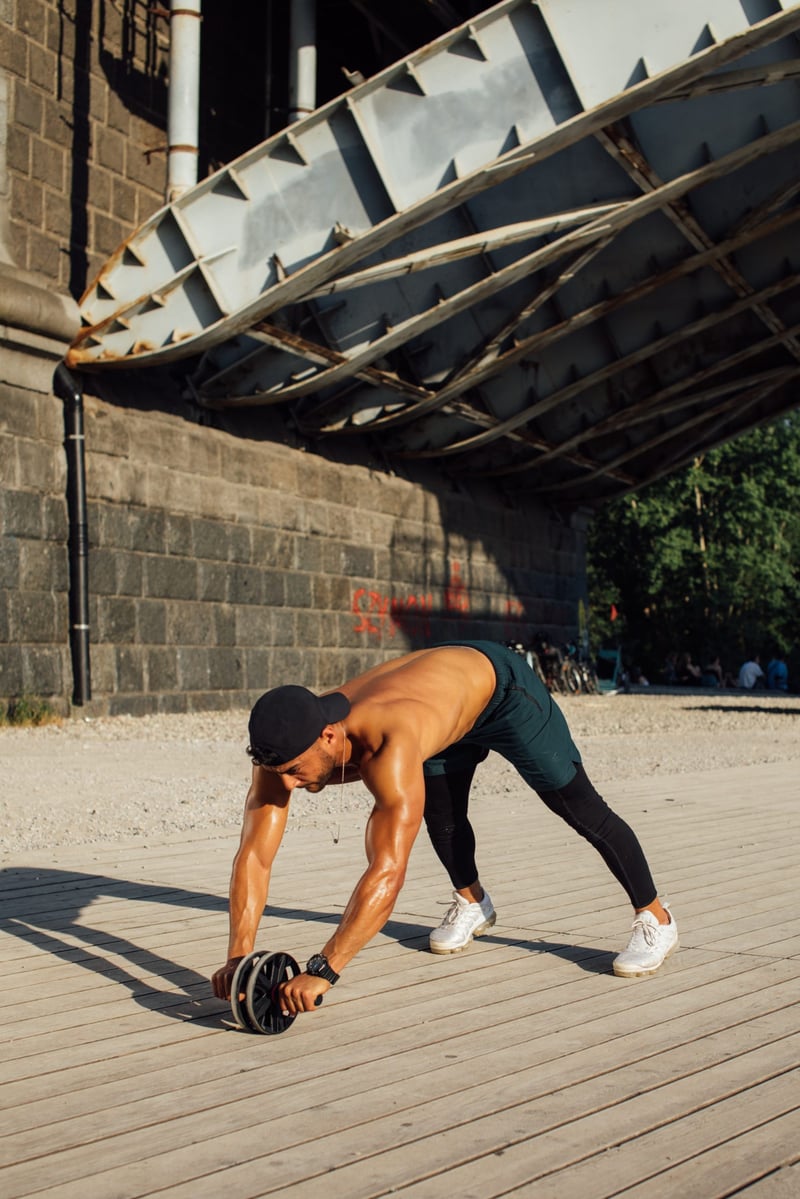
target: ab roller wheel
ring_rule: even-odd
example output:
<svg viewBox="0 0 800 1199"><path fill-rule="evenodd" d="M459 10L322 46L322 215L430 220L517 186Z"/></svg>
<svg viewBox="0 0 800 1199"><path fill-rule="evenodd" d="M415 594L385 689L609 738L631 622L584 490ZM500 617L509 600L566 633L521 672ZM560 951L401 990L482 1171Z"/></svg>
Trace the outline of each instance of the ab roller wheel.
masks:
<svg viewBox="0 0 800 1199"><path fill-rule="evenodd" d="M234 1018L244 1030L269 1035L284 1033L297 1018L293 1015L283 1015L280 1004L278 990L281 983L301 973L298 963L288 954L280 952L272 954L255 951L242 958L235 971L231 986L231 1005ZM317 1001L317 1006L321 1001L321 995Z"/></svg>

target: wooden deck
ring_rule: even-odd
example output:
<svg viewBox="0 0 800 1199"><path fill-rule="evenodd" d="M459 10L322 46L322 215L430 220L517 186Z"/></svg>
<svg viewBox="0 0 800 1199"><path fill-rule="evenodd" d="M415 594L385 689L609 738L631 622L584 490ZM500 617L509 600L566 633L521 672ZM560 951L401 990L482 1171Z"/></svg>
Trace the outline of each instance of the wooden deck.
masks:
<svg viewBox="0 0 800 1199"><path fill-rule="evenodd" d="M797 762L607 786L606 797L635 826L678 919L682 948L654 979L621 981L610 974L611 957L627 941L629 910L598 857L522 789L475 805L482 872L499 912L497 926L463 955L447 959L426 953L426 932L439 920L450 890L422 835L391 924L356 959L318 1012L301 1018L282 1036L261 1037L234 1030L206 981L225 953L227 878L236 835L33 854L2 873L3 1050L0 1194L5 1198L114 1199L157 1194L182 1199L306 1196L488 1199L503 1195L572 1199L746 1196L751 1199L794 1199L800 1192L800 928L795 911L800 869ZM356 827L289 834L281 852L259 946L291 951L300 961L323 944L362 866L361 832Z"/></svg>

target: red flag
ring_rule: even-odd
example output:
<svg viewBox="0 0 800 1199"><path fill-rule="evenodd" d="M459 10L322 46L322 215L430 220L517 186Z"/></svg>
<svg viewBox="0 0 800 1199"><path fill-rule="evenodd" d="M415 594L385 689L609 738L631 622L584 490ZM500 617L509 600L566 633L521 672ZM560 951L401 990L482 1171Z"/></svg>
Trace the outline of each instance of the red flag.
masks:
<svg viewBox="0 0 800 1199"><path fill-rule="evenodd" d="M618 616L618 611L616 605L612 603L610 610L610 618L612 622L616 620Z"/></svg>

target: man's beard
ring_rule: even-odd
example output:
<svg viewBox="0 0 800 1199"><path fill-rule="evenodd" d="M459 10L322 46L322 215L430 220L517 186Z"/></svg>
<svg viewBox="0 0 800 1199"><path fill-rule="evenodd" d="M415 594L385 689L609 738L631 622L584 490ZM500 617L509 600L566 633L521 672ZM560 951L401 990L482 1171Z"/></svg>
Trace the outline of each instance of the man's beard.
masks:
<svg viewBox="0 0 800 1199"><path fill-rule="evenodd" d="M317 793L324 788L332 776L336 763L336 759L325 750L319 750L323 761L320 773L314 781L302 788L312 793Z"/></svg>

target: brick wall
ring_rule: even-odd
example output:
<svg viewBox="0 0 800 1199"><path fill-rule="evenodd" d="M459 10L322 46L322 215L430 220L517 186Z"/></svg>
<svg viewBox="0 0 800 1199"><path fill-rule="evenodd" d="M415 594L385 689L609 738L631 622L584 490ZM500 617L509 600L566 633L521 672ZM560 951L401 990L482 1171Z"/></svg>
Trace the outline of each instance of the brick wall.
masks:
<svg viewBox="0 0 800 1199"><path fill-rule="evenodd" d="M6 166L9 180L8 235L14 262L76 297L126 235L163 203L165 170L165 78L169 30L144 0L123 5L83 0L0 0L5 20L0 29L0 70L4 77L9 122L6 149Z"/></svg>
<svg viewBox="0 0 800 1199"><path fill-rule="evenodd" d="M274 442L255 443L232 432L191 423L181 415L128 408L88 395L85 402L90 549L91 668L95 711L137 712L245 705L267 686L290 678L321 689L383 658L451 636L486 636L500 640L538 625L574 632L582 575L583 534L541 510L511 511L489 495L456 493L445 485L400 479L358 464L342 465ZM9 467L0 492L3 532L0 554L0 698L34 692L66 709L73 686L68 647L65 469L61 404L51 396L0 388L0 449Z"/></svg>
<svg viewBox="0 0 800 1199"><path fill-rule="evenodd" d="M358 464L342 465L275 442L255 443L228 431L191 423L179 415L121 408L96 397L86 397L93 689L104 710L134 712L245 705L269 685L293 679L320 690L386 657L442 639L464 636L505 638L534 624L574 631L581 584L582 534L539 510L512 511L488 495L455 493L446 486L399 479Z"/></svg>
<svg viewBox="0 0 800 1199"><path fill-rule="evenodd" d="M67 641L67 577L64 436L61 406L50 396L0 384L0 461L3 465L0 504L0 697L6 699L26 694L53 697L62 703L71 691L70 665Z"/></svg>

